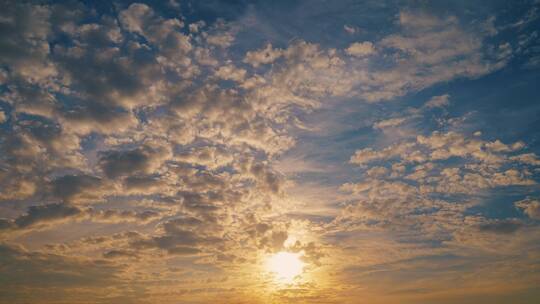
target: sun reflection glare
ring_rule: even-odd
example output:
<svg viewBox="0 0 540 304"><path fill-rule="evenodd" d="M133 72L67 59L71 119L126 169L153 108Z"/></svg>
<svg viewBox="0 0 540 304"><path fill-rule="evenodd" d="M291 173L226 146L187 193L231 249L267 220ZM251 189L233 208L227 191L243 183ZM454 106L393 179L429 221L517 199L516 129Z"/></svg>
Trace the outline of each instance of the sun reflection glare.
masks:
<svg viewBox="0 0 540 304"><path fill-rule="evenodd" d="M266 265L268 271L274 274L275 278L279 281L285 283L292 283L296 277L302 273L304 266L304 262L300 259L301 255L300 253L282 252L278 252L268 258Z"/></svg>

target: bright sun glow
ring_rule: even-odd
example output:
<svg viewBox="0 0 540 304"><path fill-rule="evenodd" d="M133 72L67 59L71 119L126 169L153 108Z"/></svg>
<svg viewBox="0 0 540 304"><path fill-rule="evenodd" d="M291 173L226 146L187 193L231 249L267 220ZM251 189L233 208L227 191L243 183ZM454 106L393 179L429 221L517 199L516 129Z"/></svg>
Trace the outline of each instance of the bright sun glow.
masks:
<svg viewBox="0 0 540 304"><path fill-rule="evenodd" d="M287 283L292 283L297 276L301 274L304 267L304 262L302 262L300 258L301 254L297 253L284 252L280 252L268 258L266 266L268 270L274 274L276 279L282 282Z"/></svg>

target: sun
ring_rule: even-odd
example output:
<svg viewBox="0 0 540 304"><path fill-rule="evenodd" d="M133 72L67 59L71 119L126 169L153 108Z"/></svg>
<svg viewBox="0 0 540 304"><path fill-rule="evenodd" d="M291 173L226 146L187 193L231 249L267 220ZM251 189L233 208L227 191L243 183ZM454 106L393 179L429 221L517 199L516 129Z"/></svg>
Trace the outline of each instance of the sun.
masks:
<svg viewBox="0 0 540 304"><path fill-rule="evenodd" d="M292 283L296 277L302 273L304 266L304 262L300 259L301 255L300 253L295 253L281 251L273 255L268 258L266 263L266 267L269 272L273 273L276 279L281 282L286 283Z"/></svg>

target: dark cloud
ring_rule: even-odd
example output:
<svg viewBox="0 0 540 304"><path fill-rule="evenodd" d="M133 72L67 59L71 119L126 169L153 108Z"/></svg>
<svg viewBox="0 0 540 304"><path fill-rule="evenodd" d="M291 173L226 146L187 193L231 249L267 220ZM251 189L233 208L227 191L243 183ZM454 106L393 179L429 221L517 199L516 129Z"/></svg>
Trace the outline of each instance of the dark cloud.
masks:
<svg viewBox="0 0 540 304"><path fill-rule="evenodd" d="M20 228L24 228L33 225L46 222L60 220L70 217L78 216L82 213L81 209L76 207L61 203L56 204L52 204L37 206L32 206L28 208L27 214L19 217L14 221L16 225Z"/></svg>
<svg viewBox="0 0 540 304"><path fill-rule="evenodd" d="M122 151L107 151L102 153L100 157L99 164L105 174L110 178L116 178L122 176L140 173L145 174L151 173L159 167L166 156L166 152L158 147L157 148L153 148L146 146L135 149Z"/></svg>
<svg viewBox="0 0 540 304"><path fill-rule="evenodd" d="M7 219L0 220L0 230L8 229L8 232L20 229L32 229L50 226L51 225L60 223L70 219L80 218L85 215L85 211L77 207L62 203L53 203L44 205L30 206L27 210L25 214L19 216L12 220L5 220Z"/></svg>
<svg viewBox="0 0 540 304"><path fill-rule="evenodd" d="M64 200L65 201L76 201L82 199L97 199L101 197L100 189L103 185L102 179L98 177L86 175L66 175L57 178L52 181L52 191L55 196Z"/></svg>
<svg viewBox="0 0 540 304"><path fill-rule="evenodd" d="M50 74L55 74L54 67L46 60L49 53L49 45L47 39L50 33L50 25L48 21L50 14L50 9L48 6L32 5L25 3L13 3L10 1L3 1L0 4L3 8L1 15L0 30L0 63L5 66L9 66L13 68L13 72L32 81L38 81Z"/></svg>
<svg viewBox="0 0 540 304"><path fill-rule="evenodd" d="M133 258L138 256L132 252L123 250L111 250L106 252L103 255L103 257L108 259L127 258Z"/></svg>
<svg viewBox="0 0 540 304"><path fill-rule="evenodd" d="M522 228L524 225L523 223L515 220L500 220L496 221L493 221L488 223L482 224L478 227L480 231L485 232L505 234L510 234L515 232Z"/></svg>
<svg viewBox="0 0 540 304"><path fill-rule="evenodd" d="M138 250L145 249L156 249L165 250L168 254L189 255L196 254L216 247L222 245L224 241L219 235L220 231L216 231L212 228L213 224L193 217L182 217L168 221L163 224L163 235L131 241L131 247Z"/></svg>
<svg viewBox="0 0 540 304"><path fill-rule="evenodd" d="M130 210L105 209L97 210L90 208L83 209L66 203L53 203L44 205L30 206L25 213L12 220L4 219L0 219L0 230L10 230L23 229L36 230L36 228L47 227L60 224L70 220L87 220L102 223L111 223L134 222L141 224L160 218L161 213L151 210L138 211Z"/></svg>
<svg viewBox="0 0 540 304"><path fill-rule="evenodd" d="M30 252L3 244L0 247L0 266L2 270L0 293L0 301L13 303L34 302L52 303L58 300L59 295L65 300L77 301L81 295L81 289L88 288L95 288L102 289L112 285L122 284L115 275L120 271L119 267L101 260L77 259L58 255L35 252ZM87 300L100 301L106 292L100 295L96 293L97 289L90 292L82 292ZM121 296L126 302L130 299L129 290L124 290Z"/></svg>
<svg viewBox="0 0 540 304"><path fill-rule="evenodd" d="M126 222L136 222L140 224L146 223L156 219L160 218L161 214L159 212L151 210L142 211L126 210L121 210L111 209L99 210L89 209L85 210L87 217L91 220L99 222L109 222L113 223Z"/></svg>

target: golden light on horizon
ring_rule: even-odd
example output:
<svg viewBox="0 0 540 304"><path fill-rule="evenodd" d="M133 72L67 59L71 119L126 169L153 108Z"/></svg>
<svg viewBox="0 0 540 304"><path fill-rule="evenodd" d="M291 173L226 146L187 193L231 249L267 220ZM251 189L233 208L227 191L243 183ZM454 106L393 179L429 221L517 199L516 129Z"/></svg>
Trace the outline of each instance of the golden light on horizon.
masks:
<svg viewBox="0 0 540 304"><path fill-rule="evenodd" d="M301 259L301 253L296 253L281 251L269 257L266 262L266 269L273 274L275 279L280 282L289 284L294 282L295 278L302 274L305 264Z"/></svg>

